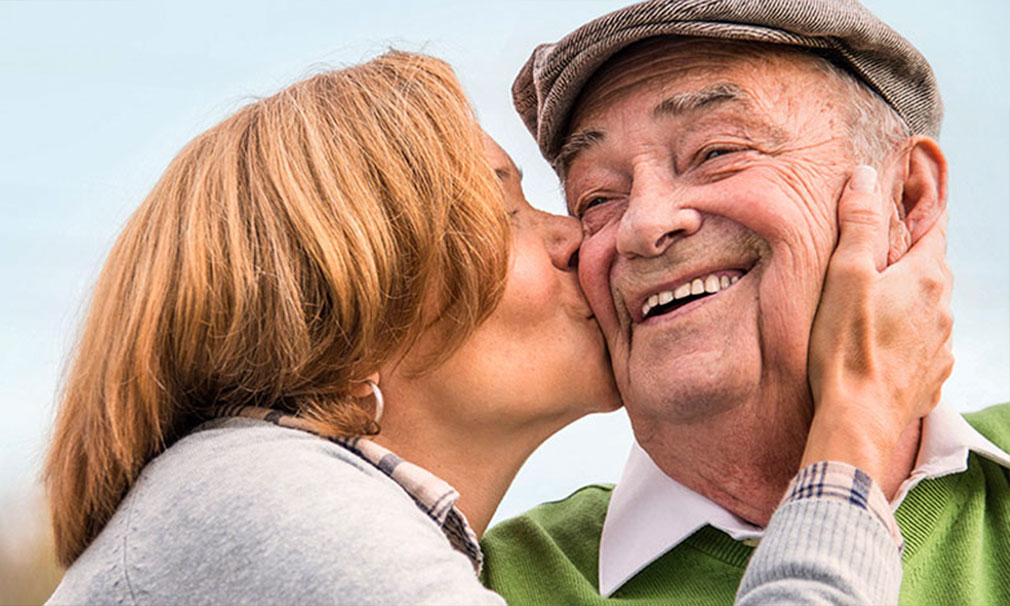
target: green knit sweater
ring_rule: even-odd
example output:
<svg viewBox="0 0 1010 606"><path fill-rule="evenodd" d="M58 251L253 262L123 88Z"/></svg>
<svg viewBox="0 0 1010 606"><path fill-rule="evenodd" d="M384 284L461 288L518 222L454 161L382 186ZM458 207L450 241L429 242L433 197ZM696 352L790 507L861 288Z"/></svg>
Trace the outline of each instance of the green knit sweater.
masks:
<svg viewBox="0 0 1010 606"><path fill-rule="evenodd" d="M606 599L598 594L598 547L612 486L590 485L563 500L538 506L525 514L500 524L487 533L482 543L485 558L482 581L512 604L731 604L753 549L706 525L675 548L658 558ZM902 604L1010 604L1010 470L972 453L966 472L921 482L908 495L895 514L905 539L904 574L901 595ZM966 415L970 424L999 447L1010 452L1010 403Z"/></svg>

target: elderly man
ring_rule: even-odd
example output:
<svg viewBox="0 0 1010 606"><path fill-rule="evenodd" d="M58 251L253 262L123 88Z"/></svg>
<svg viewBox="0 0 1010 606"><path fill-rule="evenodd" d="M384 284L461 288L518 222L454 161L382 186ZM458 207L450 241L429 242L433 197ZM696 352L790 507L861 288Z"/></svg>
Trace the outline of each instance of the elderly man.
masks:
<svg viewBox="0 0 1010 606"><path fill-rule="evenodd" d="M854 165L873 165L877 186L892 202L889 224L880 227L880 266L895 261L945 210L946 164L936 140L943 110L931 69L915 48L855 2L824 0L684 0L640 3L601 18L534 52L514 86L516 106L563 181L569 211L582 221L585 237L580 253L579 276L605 334L637 442L617 488L591 486L499 526L486 537L486 581L512 603L593 603L616 599L665 603L724 603L732 600L747 561L800 459L812 415L811 379L807 372L808 342L828 263L837 235L836 200ZM905 428L882 487L894 508L905 539L902 601L912 603L1010 603L1010 410L1005 404L964 419L942 403L933 413Z"/></svg>

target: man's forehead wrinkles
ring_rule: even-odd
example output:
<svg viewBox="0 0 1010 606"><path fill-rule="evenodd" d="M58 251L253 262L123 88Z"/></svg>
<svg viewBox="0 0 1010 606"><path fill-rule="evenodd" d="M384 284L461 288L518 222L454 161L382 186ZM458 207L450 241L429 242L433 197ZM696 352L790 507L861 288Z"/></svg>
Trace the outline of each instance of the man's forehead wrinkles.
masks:
<svg viewBox="0 0 1010 606"><path fill-rule="evenodd" d="M742 87L732 83L717 83L700 91L679 93L665 99L654 108L653 113L656 117L671 116L678 116L696 111L705 107L728 102L739 103L746 106L750 104L750 97Z"/></svg>
<svg viewBox="0 0 1010 606"><path fill-rule="evenodd" d="M577 155L592 146L605 140L606 136L603 131L596 129L584 129L569 136L562 147L554 162L556 168L564 175L571 164Z"/></svg>

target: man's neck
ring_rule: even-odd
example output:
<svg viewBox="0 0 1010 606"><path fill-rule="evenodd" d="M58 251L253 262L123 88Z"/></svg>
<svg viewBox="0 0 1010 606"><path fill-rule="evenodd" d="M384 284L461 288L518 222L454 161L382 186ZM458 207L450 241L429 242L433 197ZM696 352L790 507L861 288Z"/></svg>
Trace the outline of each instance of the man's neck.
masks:
<svg viewBox="0 0 1010 606"><path fill-rule="evenodd" d="M768 414L756 419L730 412L701 423L682 426L650 423L647 431L635 431L641 446L667 475L743 519L764 528L777 507L790 481L799 469L810 419L803 416L773 418ZM886 475L877 479L887 499L892 499L913 468L918 451L921 423L917 421L906 429L899 440Z"/></svg>

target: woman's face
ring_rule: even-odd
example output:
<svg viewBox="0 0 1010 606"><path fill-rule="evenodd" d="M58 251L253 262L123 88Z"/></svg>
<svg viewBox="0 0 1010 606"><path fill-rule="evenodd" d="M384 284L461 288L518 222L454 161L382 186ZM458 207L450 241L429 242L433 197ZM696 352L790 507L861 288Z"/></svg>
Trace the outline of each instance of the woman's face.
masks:
<svg viewBox="0 0 1010 606"><path fill-rule="evenodd" d="M489 160L503 184L506 207L513 223L513 238L507 282L501 303L451 357L428 376L430 388L444 390L443 401L458 401L462 395L465 405L451 413L456 421L486 422L490 412L498 429L508 429L508 424L527 425L541 420L557 425L553 430L588 413L615 409L620 406L602 333L578 285L574 255L581 241L581 229L576 219L538 211L525 200L518 170L507 154L485 134L485 150Z"/></svg>

